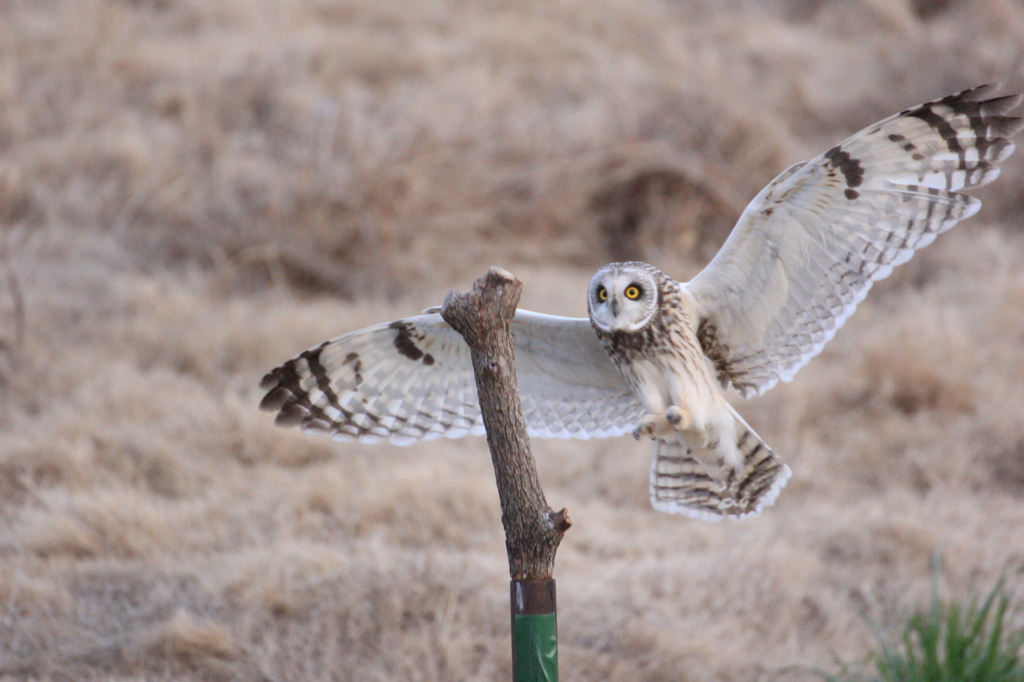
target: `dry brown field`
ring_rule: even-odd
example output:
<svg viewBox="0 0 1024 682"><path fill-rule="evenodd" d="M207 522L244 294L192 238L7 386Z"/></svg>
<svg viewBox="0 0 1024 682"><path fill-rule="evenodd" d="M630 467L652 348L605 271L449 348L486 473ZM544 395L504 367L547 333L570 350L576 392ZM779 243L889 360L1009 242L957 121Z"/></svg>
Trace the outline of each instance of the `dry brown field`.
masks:
<svg viewBox="0 0 1024 682"><path fill-rule="evenodd" d="M125 0L0 0L0 680L492 680L509 678L507 572L497 495L482 437L409 446L343 444L277 427L258 409L260 375L305 347L359 327L416 313L498 264L525 282L523 308L583 317L586 281L604 262L639 257L687 280L713 255L747 201L778 172L890 113L985 81L1024 91L1024 4L1018 0ZM984 208L879 284L835 338L792 382L737 407L795 472L776 504L752 521L711 525L653 512L647 501L649 446L631 440L534 442L546 497L575 520L557 556L561 679L571 681L799 681L838 657L860 661L872 644L866 617L885 626L928 598L931 554L942 556L942 593L957 599L1008 575L1020 594L1024 544L1024 152L980 195Z"/></svg>

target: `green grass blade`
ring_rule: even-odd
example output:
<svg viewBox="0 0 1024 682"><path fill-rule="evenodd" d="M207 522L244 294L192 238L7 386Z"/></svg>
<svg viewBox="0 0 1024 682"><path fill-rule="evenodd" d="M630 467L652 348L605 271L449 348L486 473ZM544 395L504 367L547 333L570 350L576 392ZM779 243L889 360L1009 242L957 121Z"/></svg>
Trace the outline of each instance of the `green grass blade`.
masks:
<svg viewBox="0 0 1024 682"><path fill-rule="evenodd" d="M867 621L875 634L876 652L868 659L875 675L836 659L839 670L835 675L821 674L829 682L1024 682L1024 627L1016 627L1010 624L1011 602L1003 578L980 600L972 598L963 603L944 603L939 596L938 581L935 577L928 607L914 612L907 617L898 633L886 633L879 627Z"/></svg>

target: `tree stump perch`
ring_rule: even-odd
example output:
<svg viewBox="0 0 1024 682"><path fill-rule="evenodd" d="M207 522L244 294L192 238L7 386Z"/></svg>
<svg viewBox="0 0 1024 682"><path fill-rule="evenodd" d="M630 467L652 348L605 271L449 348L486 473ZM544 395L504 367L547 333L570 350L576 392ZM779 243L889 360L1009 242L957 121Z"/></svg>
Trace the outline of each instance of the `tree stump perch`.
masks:
<svg viewBox="0 0 1024 682"><path fill-rule="evenodd" d="M547 504L538 476L523 415L516 374L512 324L523 284L505 270L493 266L486 275L478 279L469 293L449 292L441 309L442 318L464 338L470 349L483 422L497 482L511 579L511 606L514 680L557 680L557 645L555 625L555 596L553 574L555 555L562 536L572 524L565 510L555 512Z"/></svg>
<svg viewBox="0 0 1024 682"><path fill-rule="evenodd" d="M505 270L495 267L474 283L472 291L467 294L449 292L440 311L443 319L464 338L470 348L483 421L496 475L511 576L513 580L551 580L556 551L563 534L572 525L565 511L554 512L548 505L540 485L523 415L515 368L512 323L523 285Z"/></svg>

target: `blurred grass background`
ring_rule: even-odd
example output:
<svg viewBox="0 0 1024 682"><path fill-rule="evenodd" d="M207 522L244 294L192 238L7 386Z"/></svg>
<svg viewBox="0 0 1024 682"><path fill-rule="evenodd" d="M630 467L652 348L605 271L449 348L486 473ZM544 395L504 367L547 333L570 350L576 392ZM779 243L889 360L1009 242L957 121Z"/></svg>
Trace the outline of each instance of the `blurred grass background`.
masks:
<svg viewBox="0 0 1024 682"><path fill-rule="evenodd" d="M490 465L482 439L394 447L346 445L275 428L256 408L261 373L305 347L358 327L418 312L497 264L525 281L524 307L554 314L585 315L584 285L597 265L639 257L687 280L714 254L748 200L778 172L901 108L984 82L1002 80L1010 93L1024 90L1024 4L1017 0L530 1L160 0L35 0L0 3L0 531L0 679L488 680L509 675L504 548ZM837 338L797 378L739 409L795 471L780 501L754 522L713 526L656 514L647 505L647 448L630 440L535 443L547 496L577 521L558 554L561 659L566 680L789 680L838 654L856 660L873 642L859 612L883 624L929 598L929 553L942 549L950 592L961 593L1024 563L1024 154L1017 154L981 195L983 210L878 285Z"/></svg>

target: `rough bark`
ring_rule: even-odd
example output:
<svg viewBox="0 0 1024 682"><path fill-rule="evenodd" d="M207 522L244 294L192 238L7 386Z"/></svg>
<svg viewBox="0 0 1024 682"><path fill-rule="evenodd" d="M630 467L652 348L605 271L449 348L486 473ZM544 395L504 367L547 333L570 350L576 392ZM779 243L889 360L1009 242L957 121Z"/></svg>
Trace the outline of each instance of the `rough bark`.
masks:
<svg viewBox="0 0 1024 682"><path fill-rule="evenodd" d="M476 281L468 295L452 291L447 296L441 310L442 318L463 336L471 352L482 415L497 482L511 576L513 580L551 580L556 552L562 536L572 523L564 510L554 513L548 505L540 485L523 415L515 368L512 322L522 289L522 283L506 271L495 267Z"/></svg>

